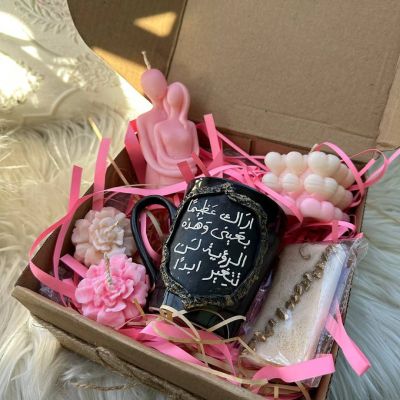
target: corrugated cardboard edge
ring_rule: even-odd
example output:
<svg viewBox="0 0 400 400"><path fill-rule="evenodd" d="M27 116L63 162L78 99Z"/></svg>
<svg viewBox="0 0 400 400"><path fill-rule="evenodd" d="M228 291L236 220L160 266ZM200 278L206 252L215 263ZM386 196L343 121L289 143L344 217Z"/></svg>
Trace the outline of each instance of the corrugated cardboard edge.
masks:
<svg viewBox="0 0 400 400"><path fill-rule="evenodd" d="M200 398L194 396L180 388L164 380L162 380L147 372L123 361L114 355L108 350L103 347L96 347L73 336L49 323L37 318L34 319L44 328L50 331L56 338L62 346L99 364L133 380L130 385L134 386L141 382L165 394L170 395L177 399L184 400L195 400Z"/></svg>
<svg viewBox="0 0 400 400"><path fill-rule="evenodd" d="M380 148L389 150L398 146L400 135L400 57L397 63L396 73L389 94L388 99L379 128L380 132L377 138L377 143Z"/></svg>
<svg viewBox="0 0 400 400"><path fill-rule="evenodd" d="M184 1L179 17L178 23L178 27L175 32L171 47L170 49L168 58L166 63L166 67L164 72L167 77L169 73L169 72L173 59L175 51L178 41L182 24L183 19L184 17L187 4L188 0L184 0Z"/></svg>

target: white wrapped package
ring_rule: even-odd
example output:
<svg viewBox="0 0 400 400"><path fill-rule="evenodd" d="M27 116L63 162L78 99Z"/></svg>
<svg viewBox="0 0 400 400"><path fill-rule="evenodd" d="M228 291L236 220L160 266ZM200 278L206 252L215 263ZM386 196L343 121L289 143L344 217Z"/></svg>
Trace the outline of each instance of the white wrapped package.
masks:
<svg viewBox="0 0 400 400"><path fill-rule="evenodd" d="M263 360L277 365L289 365L314 358L342 272L346 266L349 252L349 246L344 244L335 244L318 243L314 244L298 244L288 245L283 251L269 292L255 322L252 339L250 345ZM247 353L246 358L256 364L260 364L260 359Z"/></svg>

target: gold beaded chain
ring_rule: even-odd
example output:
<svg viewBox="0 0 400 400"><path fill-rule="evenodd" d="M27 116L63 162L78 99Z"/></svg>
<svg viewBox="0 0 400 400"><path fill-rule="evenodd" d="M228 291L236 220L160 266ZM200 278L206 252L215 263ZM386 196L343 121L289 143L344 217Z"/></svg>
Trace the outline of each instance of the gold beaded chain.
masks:
<svg viewBox="0 0 400 400"><path fill-rule="evenodd" d="M321 279L327 262L333 250L333 246L331 245L326 248L318 261L312 270L304 273L301 280L294 285L293 291L289 298L285 303L284 307L278 307L275 312L275 318L269 319L263 331L255 331L252 338L249 343L249 347L255 352L256 342L266 342L268 338L274 335L274 328L278 322L287 320L289 317L287 310L294 310L295 306L299 303L302 295L309 290L313 281ZM304 257L300 250L301 255L304 259L308 259L311 257Z"/></svg>

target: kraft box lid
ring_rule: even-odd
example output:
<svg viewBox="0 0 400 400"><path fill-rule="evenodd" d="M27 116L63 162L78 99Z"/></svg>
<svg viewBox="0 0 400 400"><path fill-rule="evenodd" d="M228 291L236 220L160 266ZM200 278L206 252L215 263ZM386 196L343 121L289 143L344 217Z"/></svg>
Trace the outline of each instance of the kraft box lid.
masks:
<svg viewBox="0 0 400 400"><path fill-rule="evenodd" d="M379 2L367 0L361 4L347 1L279 0L212 1L178 0L163 2L140 0L133 2L126 0L97 2L92 0L85 1L69 0L72 17L84 40L107 62L140 90L139 78L145 67L141 59L141 50L147 50L152 65L166 72L170 82L178 80L188 85L192 99L190 118L200 120L204 114L212 112L219 127L231 132L250 135L307 149L317 142L333 141L351 154L376 146L391 148L400 146L400 77L397 66L400 50L400 3L395 1Z"/></svg>

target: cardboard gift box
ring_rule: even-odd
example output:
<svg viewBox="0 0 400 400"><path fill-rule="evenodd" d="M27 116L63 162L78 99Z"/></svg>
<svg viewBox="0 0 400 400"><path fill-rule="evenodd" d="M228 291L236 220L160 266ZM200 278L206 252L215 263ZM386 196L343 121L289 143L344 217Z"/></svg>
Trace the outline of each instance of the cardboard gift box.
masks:
<svg viewBox="0 0 400 400"><path fill-rule="evenodd" d="M292 149L307 151L317 142L333 141L351 154L378 145L389 148L399 145L400 105L398 98L400 79L397 72L397 61L400 49L400 3L379 3L369 0L362 5L346 2L282 1L186 1L176 0L167 2L122 0L117 2L70 1L71 11L75 22L84 39L113 67L123 74L134 65L129 60L129 54L138 54L145 48L154 65L166 73L170 82L178 80L188 85L192 99L190 118L198 122L204 114L212 112L219 128L251 154L263 154L272 150L286 152ZM48 299L38 294L39 284L27 267L16 284L13 295L52 331L64 346L95 361L180 398L228 399L257 399L257 395L153 350ZM52 270L52 255L58 231L49 237L35 256L34 262L45 271ZM116 157L116 162L130 183L136 180L125 149ZM331 376L325 376L317 389L312 391L312 398L320 400L326 398ZM106 188L123 184L111 165L106 174ZM82 218L91 206L90 201L79 208L73 219ZM175 18L155 18L157 29L151 30L151 17L169 14ZM364 202L357 209L357 226L361 228ZM62 255L73 250L69 239L63 244ZM127 77L135 84L142 68ZM73 222L66 237L70 238ZM121 61L121 53L127 62ZM332 353L338 353L335 345Z"/></svg>

